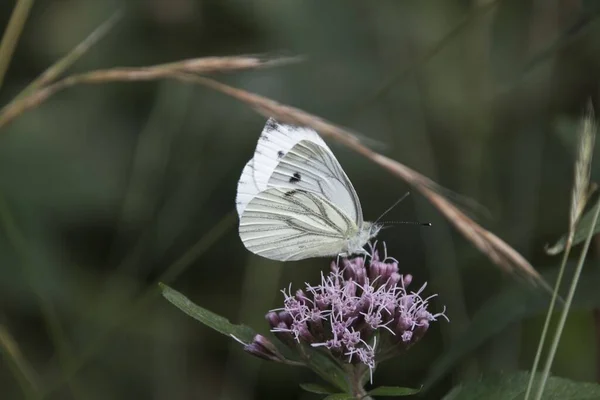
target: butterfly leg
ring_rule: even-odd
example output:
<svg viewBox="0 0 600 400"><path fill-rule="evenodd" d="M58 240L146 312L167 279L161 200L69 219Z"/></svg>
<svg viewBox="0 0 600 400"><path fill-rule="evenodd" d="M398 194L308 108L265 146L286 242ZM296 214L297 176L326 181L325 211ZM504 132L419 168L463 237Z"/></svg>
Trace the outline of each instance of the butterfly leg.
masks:
<svg viewBox="0 0 600 400"><path fill-rule="evenodd" d="M336 264L339 270L339 264L340 258L343 258L348 256L348 254L346 253L338 253L337 257L336 258Z"/></svg>
<svg viewBox="0 0 600 400"><path fill-rule="evenodd" d="M372 254L367 250L363 248L361 252L361 253L364 257L365 259L370 258L372 261Z"/></svg>

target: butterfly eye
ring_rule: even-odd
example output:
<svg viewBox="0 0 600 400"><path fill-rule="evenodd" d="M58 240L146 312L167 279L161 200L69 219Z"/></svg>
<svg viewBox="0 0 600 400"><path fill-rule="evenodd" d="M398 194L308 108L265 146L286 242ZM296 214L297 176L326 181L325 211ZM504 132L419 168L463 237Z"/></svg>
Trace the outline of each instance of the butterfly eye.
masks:
<svg viewBox="0 0 600 400"><path fill-rule="evenodd" d="M301 178L301 177L300 173L296 172L295 172L291 178L289 180L290 183L295 183L300 182Z"/></svg>

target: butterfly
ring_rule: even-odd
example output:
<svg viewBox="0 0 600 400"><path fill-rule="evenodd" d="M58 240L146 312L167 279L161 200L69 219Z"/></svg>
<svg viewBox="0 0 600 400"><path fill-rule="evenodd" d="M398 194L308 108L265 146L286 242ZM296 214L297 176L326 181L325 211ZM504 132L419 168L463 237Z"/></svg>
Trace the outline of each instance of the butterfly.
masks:
<svg viewBox="0 0 600 400"><path fill-rule="evenodd" d="M364 221L361 206L355 189L332 152L317 132L309 128L279 123L272 118L267 121L261 134L253 157L244 167L237 188L236 206L240 221L239 226L240 237L246 248L255 254L274 260L287 261L311 258L365 253L363 246L378 234L381 224Z"/></svg>

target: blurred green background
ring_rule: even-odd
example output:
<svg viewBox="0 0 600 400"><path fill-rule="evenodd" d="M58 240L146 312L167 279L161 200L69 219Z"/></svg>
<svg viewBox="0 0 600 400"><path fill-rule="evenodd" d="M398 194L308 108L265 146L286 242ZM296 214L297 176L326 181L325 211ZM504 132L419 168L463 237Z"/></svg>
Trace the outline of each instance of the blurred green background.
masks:
<svg viewBox="0 0 600 400"><path fill-rule="evenodd" d="M247 252L238 237L234 203L236 184L245 162L250 159L265 119L237 101L203 87L169 81L78 86L60 93L0 131L0 336L5 346L0 367L0 399L19 399L36 391L49 399L316 399L300 390L297 384L316 380L309 371L263 362L243 352L240 345L192 320L157 295L156 280L164 280L202 306L266 334L265 312L282 304L281 288L317 282L329 259L276 263ZM203 0L37 0L31 11L0 94L5 104L41 72L75 46L118 9L125 9L124 19L68 72L123 66L143 66L194 57L258 53L305 56L304 62L276 68L217 75L218 80L302 109L352 129L371 139L378 151L423 173L447 188L482 204L490 213L466 204L473 217L525 255L540 272L552 272L560 258L546 256L543 247L566 231L576 130L587 99L599 100L600 55L599 4L593 0L281 1ZM511 315L527 305L516 301L499 308L508 319L502 324L483 307L512 285L529 292L529 286L500 271L447 223L425 199L415 193L385 217L393 220L433 222L429 229L406 226L385 230L379 236L404 273L414 274L413 290L428 282L426 294L438 293L431 310L440 312L445 304L451 322L436 323L422 341L402 357L380 365L374 377L377 384L419 387L469 330L482 342L448 363L424 398L438 399L457 383L490 371L530 369L545 309L532 307L526 318ZM600 305L593 280L588 295L570 317L553 372L573 380L598 381L600 318L594 308ZM372 221L410 188L406 184L334 142L330 145L360 194L365 218ZM0 3L0 25L6 26L15 1ZM475 319L498 328L487 336L472 331ZM16 366L6 349L20 353L24 364ZM599 243L593 245L588 269L593 270ZM600 178L600 167L593 168L592 179Z"/></svg>

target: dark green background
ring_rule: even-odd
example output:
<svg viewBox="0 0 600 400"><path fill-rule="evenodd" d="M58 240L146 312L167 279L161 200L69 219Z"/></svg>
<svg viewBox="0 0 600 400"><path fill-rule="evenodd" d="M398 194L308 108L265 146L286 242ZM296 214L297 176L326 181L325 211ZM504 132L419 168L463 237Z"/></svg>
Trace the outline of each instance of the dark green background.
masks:
<svg viewBox="0 0 600 400"><path fill-rule="evenodd" d="M138 300L154 290L160 275L185 267L169 284L206 308L265 333L268 329L262 315L281 304L280 288L318 282L320 269L328 269L329 259L274 263L246 251L239 238L233 213L236 184L244 164L251 156L265 119L241 103L203 87L166 81L79 86L62 92L0 131L0 324L9 332L52 399L312 399L316 396L302 393L297 384L314 380L310 372L263 362L244 353L239 345L188 318L158 296L137 307ZM600 69L600 28L596 1L559 0L449 1L362 1L38 0L34 5L0 94L4 103L121 7L126 12L122 21L69 72L121 66L142 66L195 57L257 53L306 56L302 64L216 76L219 80L299 108L360 132L376 150L420 171L450 190L475 200L490 212L465 204L467 212L526 256L540 272L556 266L560 258L544 256L543 247L566 231L576 128L588 97L597 100ZM446 305L451 324L441 321L408 354L379 366L374 383L419 387L436 361L462 336L480 305L515 278L502 272L452 228L426 200L415 193L385 217L391 220L433 222L432 228L401 226L382 231L380 236L404 273L413 273L415 290L428 280L426 294L440 293L431 306L436 313ZM488 371L530 368L543 316L514 323L463 360L425 396L436 400L456 383ZM372 220L409 189L405 183L334 142L330 145L358 191L366 219ZM553 372L575 380L596 381L599 356L592 309L577 310L568 323ZM24 397L4 357L0 365L1 398ZM0 3L0 25L6 26L14 1ZM207 250L187 252L200 241Z"/></svg>

